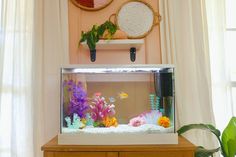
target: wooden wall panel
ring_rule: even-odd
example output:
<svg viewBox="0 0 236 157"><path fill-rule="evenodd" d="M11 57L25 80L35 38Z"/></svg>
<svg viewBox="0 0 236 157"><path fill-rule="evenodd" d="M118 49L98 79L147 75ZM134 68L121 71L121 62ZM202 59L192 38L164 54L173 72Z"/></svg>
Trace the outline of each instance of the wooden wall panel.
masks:
<svg viewBox="0 0 236 157"><path fill-rule="evenodd" d="M128 0L115 0L107 7L101 10L97 11L86 11L82 10L74 5L69 1L68 5L69 9L69 43L70 63L75 64L90 64L89 52L81 47L78 48L78 42L80 38L81 32L83 30L85 31L90 29L93 24L100 24L109 19L110 15L116 12L121 5ZM156 64L161 63L160 39L159 26L155 26L151 33L145 38L145 43L137 53L137 55L135 63L131 62L129 56L129 50L125 51L121 50L97 50L97 60L92 64L136 64L134 63L143 64ZM156 12L158 7L158 0L146 0L154 9Z"/></svg>

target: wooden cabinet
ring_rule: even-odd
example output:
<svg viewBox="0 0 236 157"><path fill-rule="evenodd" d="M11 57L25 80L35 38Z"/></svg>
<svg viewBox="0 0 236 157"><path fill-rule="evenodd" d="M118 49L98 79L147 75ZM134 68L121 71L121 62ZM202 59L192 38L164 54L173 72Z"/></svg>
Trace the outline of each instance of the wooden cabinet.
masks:
<svg viewBox="0 0 236 157"><path fill-rule="evenodd" d="M99 146L65 145L58 145L57 142L57 136L50 141L43 146L42 145L42 149L44 152L44 157L194 157L195 146L183 137L179 137L178 141L180 142L176 145L126 145L104 146Z"/></svg>

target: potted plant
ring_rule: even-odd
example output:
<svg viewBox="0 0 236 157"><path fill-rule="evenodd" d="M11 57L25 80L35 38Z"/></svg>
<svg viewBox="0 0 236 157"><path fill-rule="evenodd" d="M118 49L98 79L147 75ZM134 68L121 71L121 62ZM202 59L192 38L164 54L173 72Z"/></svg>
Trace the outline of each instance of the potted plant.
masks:
<svg viewBox="0 0 236 157"><path fill-rule="evenodd" d="M236 154L236 117L232 117L226 128L224 130L221 137L221 132L212 125L208 124L192 124L186 125L180 128L177 132L180 136L181 135L187 131L193 129L202 129L207 130L214 134L216 137L219 143L220 147L216 148L217 149L208 150L201 146L198 146L195 152L195 157L212 157L215 152L221 151L222 156L227 157L234 157Z"/></svg>
<svg viewBox="0 0 236 157"><path fill-rule="evenodd" d="M113 35L114 35L117 30L117 25L113 24L111 21L107 21L102 24L98 26L99 25L93 25L92 29L90 31L84 32L82 31L80 42L80 43L86 41L87 44L90 50L90 58L93 63L96 59L96 44L99 40L99 39L103 37L104 33L105 31L106 33L106 37L107 35L108 39L111 39Z"/></svg>

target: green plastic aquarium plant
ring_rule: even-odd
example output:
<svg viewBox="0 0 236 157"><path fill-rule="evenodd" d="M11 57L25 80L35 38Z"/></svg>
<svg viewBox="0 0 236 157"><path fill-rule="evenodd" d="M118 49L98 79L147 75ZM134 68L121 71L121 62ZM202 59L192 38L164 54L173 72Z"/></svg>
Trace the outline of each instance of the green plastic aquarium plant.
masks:
<svg viewBox="0 0 236 157"><path fill-rule="evenodd" d="M113 35L114 35L117 30L117 25L116 25L110 21L107 21L102 24L98 26L99 25L93 25L92 29L91 30L86 32L82 31L81 38L79 43L87 41L86 42L90 50L90 55L92 63L93 62L96 60L96 44L99 40L104 34L104 33L107 29L108 35L107 33L108 39L111 39Z"/></svg>
<svg viewBox="0 0 236 157"><path fill-rule="evenodd" d="M227 126L224 130L221 137L221 132L212 125L208 124L192 124L186 125L182 127L177 131L179 135L181 135L187 131L191 130L192 129L200 129L207 130L214 134L218 140L220 147L219 147L215 149L208 150L201 146L198 146L195 152L195 157L213 157L213 154L218 151L221 150L221 154L225 157L234 157L236 154L236 117L232 117Z"/></svg>

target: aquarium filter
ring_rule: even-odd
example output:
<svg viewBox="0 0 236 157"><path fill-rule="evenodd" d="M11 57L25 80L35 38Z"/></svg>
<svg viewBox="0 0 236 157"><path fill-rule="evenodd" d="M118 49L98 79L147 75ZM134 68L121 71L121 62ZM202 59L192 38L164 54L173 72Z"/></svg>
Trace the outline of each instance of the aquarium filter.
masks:
<svg viewBox="0 0 236 157"><path fill-rule="evenodd" d="M172 113L171 113L173 106L173 84L172 75L174 74L167 72L165 72L165 68L163 71L159 73L155 73L154 75L155 91L156 95L161 99L159 101L160 105L159 110L166 116L171 117Z"/></svg>

